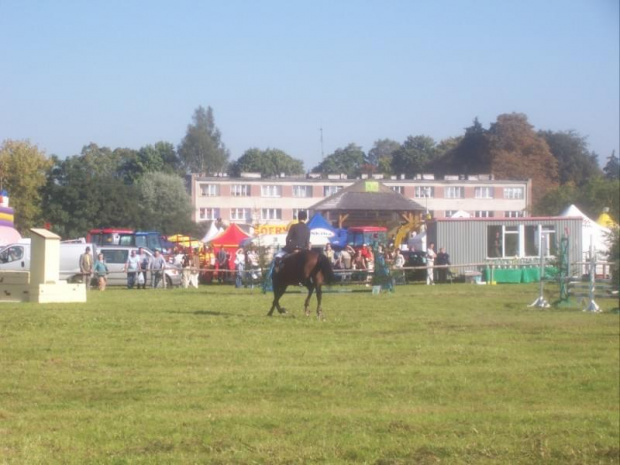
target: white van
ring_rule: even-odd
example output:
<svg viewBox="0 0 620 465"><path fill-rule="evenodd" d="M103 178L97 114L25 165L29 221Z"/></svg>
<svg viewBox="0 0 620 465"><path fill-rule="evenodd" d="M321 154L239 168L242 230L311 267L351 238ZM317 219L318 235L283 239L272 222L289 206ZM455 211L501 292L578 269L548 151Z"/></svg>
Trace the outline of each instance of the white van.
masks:
<svg viewBox="0 0 620 465"><path fill-rule="evenodd" d="M82 278L79 265L80 257L85 251L86 247L90 247L93 261L96 256L97 250L95 245L86 243L59 243L60 252L59 273L59 279L71 282L80 282ZM0 250L0 271L8 270L15 271L30 271L31 255L31 243L18 242L6 246Z"/></svg>

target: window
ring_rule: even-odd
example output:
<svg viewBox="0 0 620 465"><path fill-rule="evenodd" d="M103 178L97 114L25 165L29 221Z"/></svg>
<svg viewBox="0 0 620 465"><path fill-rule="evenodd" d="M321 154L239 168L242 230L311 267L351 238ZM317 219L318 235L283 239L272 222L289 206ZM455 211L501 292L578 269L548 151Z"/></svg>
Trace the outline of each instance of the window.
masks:
<svg viewBox="0 0 620 465"><path fill-rule="evenodd" d="M448 218L452 217L457 211L458 210L448 210L446 211L445 212L445 217Z"/></svg>
<svg viewBox="0 0 620 465"><path fill-rule="evenodd" d="M201 221L202 220L215 220L220 217L220 213L219 208L200 208L199 212Z"/></svg>
<svg viewBox="0 0 620 465"><path fill-rule="evenodd" d="M475 211L475 215L473 215L477 218L492 218L493 216L493 212L491 211Z"/></svg>
<svg viewBox="0 0 620 465"><path fill-rule="evenodd" d="M525 216L524 211L505 211L504 213L504 217L507 218L520 218Z"/></svg>
<svg viewBox="0 0 620 465"><path fill-rule="evenodd" d="M495 258L536 257L540 256L540 245L542 242L542 251L545 256L552 256L556 254L556 235L554 227L549 225L520 225L488 226L487 230L488 238L488 248L487 253L488 257Z"/></svg>
<svg viewBox="0 0 620 465"><path fill-rule="evenodd" d="M261 209L261 220L281 220L282 218L282 211L281 209L273 208L265 208Z"/></svg>
<svg viewBox="0 0 620 465"><path fill-rule="evenodd" d="M251 220L251 213L250 209L238 208L231 208L230 213L230 219L236 221L247 221Z"/></svg>
<svg viewBox="0 0 620 465"><path fill-rule="evenodd" d="M108 265L113 264L125 264L127 261L129 250L101 250L100 252L104 255L104 260Z"/></svg>
<svg viewBox="0 0 620 465"><path fill-rule="evenodd" d="M504 198L507 199L523 199L524 197L524 188L522 187L505 187L504 190Z"/></svg>
<svg viewBox="0 0 620 465"><path fill-rule="evenodd" d="M0 254L0 263L9 263L15 261L22 260L24 255L24 251L23 247L19 246L13 246L3 250Z"/></svg>
<svg viewBox="0 0 620 465"><path fill-rule="evenodd" d="M542 251L545 256L555 255L557 251L556 235L554 226L546 225L533 225L531 226L525 226L525 252L527 256L540 256L540 244L542 243L543 250Z"/></svg>
<svg viewBox="0 0 620 465"><path fill-rule="evenodd" d="M328 186L324 186L324 196L327 197L328 197L338 192L343 189L343 186L336 186L330 185Z"/></svg>
<svg viewBox="0 0 620 465"><path fill-rule="evenodd" d="M390 190L391 189L396 192L402 195L404 194L404 186L390 186Z"/></svg>
<svg viewBox="0 0 620 465"><path fill-rule="evenodd" d="M432 186L416 186L415 189L414 197L417 198L433 198L434 196L434 187Z"/></svg>
<svg viewBox="0 0 620 465"><path fill-rule="evenodd" d="M519 226L504 226L504 257L510 257L521 256L519 249Z"/></svg>
<svg viewBox="0 0 620 465"><path fill-rule="evenodd" d="M235 184L231 185L231 196L250 196L251 192L251 187L250 185L242 184Z"/></svg>
<svg viewBox="0 0 620 465"><path fill-rule="evenodd" d="M219 185L213 184L201 184L200 187L202 196L220 196Z"/></svg>
<svg viewBox="0 0 620 465"><path fill-rule="evenodd" d="M494 191L493 187L489 186L483 186L481 187L475 187L475 198L478 199L492 199L494 196Z"/></svg>
<svg viewBox="0 0 620 465"><path fill-rule="evenodd" d="M445 198L464 198L464 187L460 186L449 186L445 187Z"/></svg>
<svg viewBox="0 0 620 465"><path fill-rule="evenodd" d="M281 186L279 185L262 185L261 188L261 196L264 197L281 197Z"/></svg>
<svg viewBox="0 0 620 465"><path fill-rule="evenodd" d="M293 188L293 197L312 197L312 186L304 185L294 185Z"/></svg>

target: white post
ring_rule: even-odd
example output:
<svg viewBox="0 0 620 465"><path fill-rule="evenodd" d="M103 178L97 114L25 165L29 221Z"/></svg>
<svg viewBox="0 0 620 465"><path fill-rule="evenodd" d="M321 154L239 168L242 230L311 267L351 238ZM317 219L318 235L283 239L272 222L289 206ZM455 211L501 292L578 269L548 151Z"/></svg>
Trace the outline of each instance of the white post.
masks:
<svg viewBox="0 0 620 465"><path fill-rule="evenodd" d="M541 230L539 238L540 237L539 243L540 245L540 272L539 295L537 299L533 303L528 306L530 307L547 308L551 307L544 297L543 289L544 267L544 253L543 238L544 234Z"/></svg>
<svg viewBox="0 0 620 465"><path fill-rule="evenodd" d="M601 312L600 307L596 303L594 299L595 287L595 278L597 261L596 258L596 250L593 244L592 238L591 237L590 248L590 258L589 281L589 301L587 307L582 311L597 313Z"/></svg>

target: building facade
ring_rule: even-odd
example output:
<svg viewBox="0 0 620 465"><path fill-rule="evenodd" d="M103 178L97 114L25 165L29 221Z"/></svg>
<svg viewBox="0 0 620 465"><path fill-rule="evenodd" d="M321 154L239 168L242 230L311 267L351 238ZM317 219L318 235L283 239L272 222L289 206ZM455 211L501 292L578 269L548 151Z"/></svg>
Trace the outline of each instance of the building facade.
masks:
<svg viewBox="0 0 620 465"><path fill-rule="evenodd" d="M329 175L326 179L314 174L297 177L262 178L259 174L243 173L238 179L225 176L191 176L190 184L194 221L199 222L222 218L225 222L253 224L276 224L287 223L295 218L299 210L312 210L312 206L357 181L342 175ZM407 179L403 176L386 177L376 175L371 177L399 193L417 202L434 218L450 218L457 212L465 212L473 217L488 218L517 218L530 216L531 206L531 180L519 181L509 181L495 180L491 175L465 176L447 176L438 180L431 175L423 175L413 179Z"/></svg>

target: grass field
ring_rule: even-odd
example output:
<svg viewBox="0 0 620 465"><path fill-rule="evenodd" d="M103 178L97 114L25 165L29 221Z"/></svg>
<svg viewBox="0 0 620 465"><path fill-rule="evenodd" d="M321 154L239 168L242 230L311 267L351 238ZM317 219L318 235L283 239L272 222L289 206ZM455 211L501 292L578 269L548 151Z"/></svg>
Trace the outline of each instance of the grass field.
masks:
<svg viewBox="0 0 620 465"><path fill-rule="evenodd" d="M112 290L89 292L87 304L0 304L0 464L208 464L351 463L388 464L619 463L620 343L618 314L610 310L618 301L598 301L606 312L592 315L576 309L528 309L539 293L537 285L480 286L456 284L430 287L419 285L398 287L395 294L335 293L324 294L325 322L302 316L303 294L289 293L282 299L291 314L267 318L271 297L256 290L214 286L191 290Z"/></svg>

